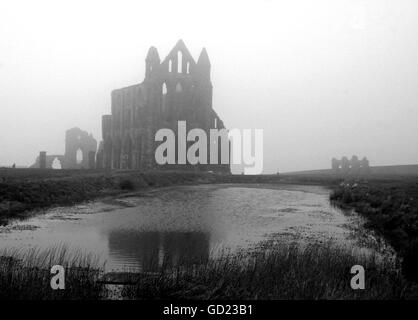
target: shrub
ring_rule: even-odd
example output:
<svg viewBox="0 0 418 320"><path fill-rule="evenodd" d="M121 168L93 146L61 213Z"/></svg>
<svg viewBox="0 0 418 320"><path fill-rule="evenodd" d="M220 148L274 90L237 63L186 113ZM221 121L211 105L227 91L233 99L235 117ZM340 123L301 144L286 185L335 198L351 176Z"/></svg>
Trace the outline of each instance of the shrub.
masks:
<svg viewBox="0 0 418 320"><path fill-rule="evenodd" d="M126 178L119 181L119 188L123 190L135 190L136 187L134 182L130 179L128 178Z"/></svg>

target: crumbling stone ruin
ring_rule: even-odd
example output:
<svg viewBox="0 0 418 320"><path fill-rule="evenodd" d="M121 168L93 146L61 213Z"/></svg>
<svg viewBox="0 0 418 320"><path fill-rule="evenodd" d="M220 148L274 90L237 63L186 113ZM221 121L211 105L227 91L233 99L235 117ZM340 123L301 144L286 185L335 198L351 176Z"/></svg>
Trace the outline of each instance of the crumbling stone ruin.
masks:
<svg viewBox="0 0 418 320"><path fill-rule="evenodd" d="M345 156L340 159L342 160L338 160L334 157L331 162L333 172L335 173L344 174L365 174L370 172L370 168L368 159L365 157L361 160L359 160L357 156L353 155L350 161L346 156Z"/></svg>
<svg viewBox="0 0 418 320"><path fill-rule="evenodd" d="M94 160L97 148L97 141L93 138L92 134L82 130L76 127L66 131L65 144L65 152L64 156L65 162L65 167L70 169L91 168L91 169L95 168L95 160Z"/></svg>
<svg viewBox="0 0 418 320"><path fill-rule="evenodd" d="M111 115L102 115L102 132L103 140L100 144L97 156L97 168L112 169L133 169L144 170L156 168L161 169L192 170L230 172L229 164L217 165L205 164L167 165L159 166L155 160L155 150L159 143L155 141L155 134L159 129L166 128L170 129L177 133L178 121L187 121L187 131L194 128L204 129L208 136L210 128L225 129L222 121L212 107L212 85L210 77L210 70L211 66L206 49L202 50L196 63L182 40L179 41L162 62L155 46L149 49L145 62L146 68L145 77L142 83L111 91Z"/></svg>
<svg viewBox="0 0 418 320"><path fill-rule="evenodd" d="M76 127L66 131L65 138L65 155L47 155L46 151L41 151L35 162L31 167L34 168L46 168L50 169L54 167L57 163L61 169L93 169L96 167L95 158L97 147L97 141L91 136L93 135Z"/></svg>
<svg viewBox="0 0 418 320"><path fill-rule="evenodd" d="M36 159L34 164L30 167L32 168L49 169L55 168L54 163L58 162L61 168L62 168L63 164L65 160L63 155L47 155L47 152L43 151L41 151Z"/></svg>

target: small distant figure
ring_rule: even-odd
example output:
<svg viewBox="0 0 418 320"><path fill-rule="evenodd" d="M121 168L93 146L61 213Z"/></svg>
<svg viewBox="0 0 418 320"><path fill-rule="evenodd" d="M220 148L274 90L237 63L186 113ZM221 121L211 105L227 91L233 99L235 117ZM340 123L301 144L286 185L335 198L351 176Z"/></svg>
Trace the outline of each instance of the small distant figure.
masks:
<svg viewBox="0 0 418 320"><path fill-rule="evenodd" d="M16 168L16 164L14 163L13 162L12 168Z"/></svg>

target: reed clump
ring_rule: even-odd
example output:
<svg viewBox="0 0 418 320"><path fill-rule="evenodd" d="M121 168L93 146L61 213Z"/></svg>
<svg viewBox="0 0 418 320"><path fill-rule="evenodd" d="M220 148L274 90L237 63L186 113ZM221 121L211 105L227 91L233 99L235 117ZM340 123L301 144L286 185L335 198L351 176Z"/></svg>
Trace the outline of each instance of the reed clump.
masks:
<svg viewBox="0 0 418 320"><path fill-rule="evenodd" d="M396 261L376 255L358 255L348 249L328 245L312 244L303 248L296 245L281 245L272 249L265 250L249 255L245 253L240 255L224 254L218 259L208 261L204 264L185 264L174 267L163 266L157 274L142 274L139 278L137 284L125 287L123 294L126 299L201 299L205 300L216 299L222 300L229 299L383 299L402 299L410 297L412 288L404 279L398 270ZM352 290L350 283L351 279L354 275L349 272L354 265L362 265L365 270L365 290Z"/></svg>
<svg viewBox="0 0 418 320"><path fill-rule="evenodd" d="M56 247L47 250L31 249L26 251L18 250L6 250L0 253L0 300L47 300L100 299L106 295L106 288L97 281L102 273L102 269L98 263L98 259L90 255L86 255L80 252L67 250L65 247ZM51 274L51 268L55 265L60 265L64 267L65 271L65 290L52 290L50 282L54 274Z"/></svg>

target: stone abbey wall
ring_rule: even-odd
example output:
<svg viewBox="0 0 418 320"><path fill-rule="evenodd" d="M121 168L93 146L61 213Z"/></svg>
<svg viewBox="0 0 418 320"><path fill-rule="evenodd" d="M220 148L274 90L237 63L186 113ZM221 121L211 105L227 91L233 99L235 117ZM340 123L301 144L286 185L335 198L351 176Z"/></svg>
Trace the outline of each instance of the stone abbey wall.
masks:
<svg viewBox="0 0 418 320"><path fill-rule="evenodd" d="M212 85L210 77L210 62L206 50L202 50L197 62L193 58L181 39L162 62L155 47L149 49L145 62L146 66L145 80L141 83L112 91L111 96L111 114L102 116L102 134L103 140L100 144L97 159L98 168L109 169L136 169L140 170L159 169L214 171L230 172L229 164L221 165L200 164L196 165L158 165L155 160L155 150L160 142L155 142L155 134L159 129L168 128L176 132L178 121L187 121L187 130L198 128L205 130L209 137L209 129L214 128L220 129L225 128L223 123L212 107Z"/></svg>

